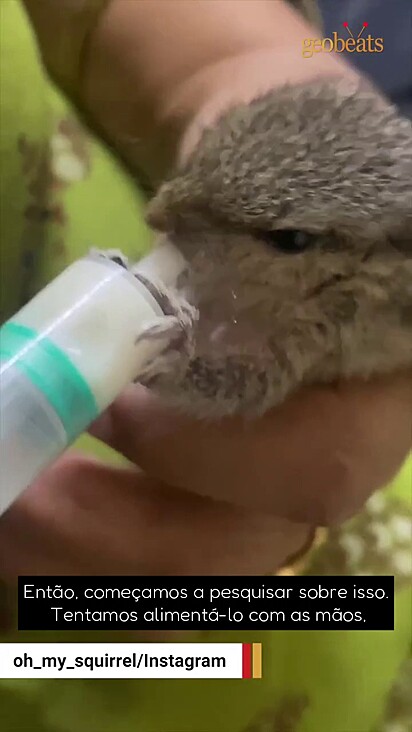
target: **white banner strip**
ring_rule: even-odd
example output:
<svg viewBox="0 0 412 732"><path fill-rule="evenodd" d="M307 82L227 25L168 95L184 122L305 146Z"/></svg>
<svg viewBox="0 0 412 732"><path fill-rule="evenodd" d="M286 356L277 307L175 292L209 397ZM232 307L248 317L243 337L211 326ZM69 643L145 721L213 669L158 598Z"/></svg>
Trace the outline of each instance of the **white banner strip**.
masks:
<svg viewBox="0 0 412 732"><path fill-rule="evenodd" d="M162 678L166 679L179 678L250 678L252 674L245 664L248 654L247 647L252 644L230 643L42 643L1 643L0 648L0 678L6 679L31 678L43 679L66 678L77 679L94 678Z"/></svg>

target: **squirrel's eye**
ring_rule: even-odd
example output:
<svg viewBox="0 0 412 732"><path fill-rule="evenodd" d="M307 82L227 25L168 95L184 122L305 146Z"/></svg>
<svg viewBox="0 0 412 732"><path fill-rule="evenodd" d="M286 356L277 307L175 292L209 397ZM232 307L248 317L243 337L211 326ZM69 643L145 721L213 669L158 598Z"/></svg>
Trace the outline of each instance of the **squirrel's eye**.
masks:
<svg viewBox="0 0 412 732"><path fill-rule="evenodd" d="M274 248L282 252L292 254L301 252L315 245L316 241L316 235L304 231L291 229L285 229L258 233L258 237Z"/></svg>

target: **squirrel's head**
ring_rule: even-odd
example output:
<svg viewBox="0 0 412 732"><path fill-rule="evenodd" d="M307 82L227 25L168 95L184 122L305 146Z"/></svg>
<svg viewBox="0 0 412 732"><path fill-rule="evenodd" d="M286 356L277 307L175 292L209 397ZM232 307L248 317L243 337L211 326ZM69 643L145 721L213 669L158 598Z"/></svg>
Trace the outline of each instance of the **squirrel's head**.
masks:
<svg viewBox="0 0 412 732"><path fill-rule="evenodd" d="M371 90L362 88L355 82L334 79L275 90L248 104L229 110L211 129L206 129L191 156L160 189L149 207L148 221L183 252L191 266L190 285L200 313L197 336L197 356L187 369L184 385L201 412L209 410L211 400L217 413L269 407L301 384L353 375L366 376L412 364L412 123L400 117L395 108Z"/></svg>

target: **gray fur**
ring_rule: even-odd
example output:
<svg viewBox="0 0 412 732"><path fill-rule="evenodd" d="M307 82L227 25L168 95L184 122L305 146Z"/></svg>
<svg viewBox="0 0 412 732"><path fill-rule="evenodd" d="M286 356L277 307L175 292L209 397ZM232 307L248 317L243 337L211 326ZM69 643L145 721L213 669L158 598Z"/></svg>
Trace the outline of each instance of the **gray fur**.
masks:
<svg viewBox="0 0 412 732"><path fill-rule="evenodd" d="M149 207L149 222L180 248L192 267L190 282L180 282L182 293L192 292L200 314L195 330L196 354L189 362L183 379L177 379L173 369L149 381L150 385L175 404L205 417L240 412L259 413L278 403L303 384L318 383L351 376L367 377L412 365L412 124L371 90L358 87L355 82L335 79L280 89L226 113L212 129L206 130L189 160L161 188ZM289 228L315 233L317 246L299 254L283 254L262 240L259 233Z"/></svg>

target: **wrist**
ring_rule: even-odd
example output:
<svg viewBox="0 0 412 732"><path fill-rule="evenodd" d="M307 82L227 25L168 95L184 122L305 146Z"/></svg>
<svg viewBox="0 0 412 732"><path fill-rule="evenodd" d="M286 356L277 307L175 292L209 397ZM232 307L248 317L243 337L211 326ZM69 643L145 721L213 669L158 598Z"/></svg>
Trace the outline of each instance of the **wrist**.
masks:
<svg viewBox="0 0 412 732"><path fill-rule="evenodd" d="M54 0L25 0L38 36L43 56L49 69L59 84L84 112L92 127L114 147L131 169L143 171L157 185L179 159L184 158L195 144L202 129L228 108L286 83L300 83L324 75L353 73L339 57L328 54L318 54L307 60L301 55L302 39L315 33L285 2L265 0L222 0L212 3L207 0L149 0L63 0L57 5Z"/></svg>
<svg viewBox="0 0 412 732"><path fill-rule="evenodd" d="M231 107L248 102L272 89L288 84L300 84L324 77L356 76L356 72L332 57L318 57L313 65L295 63L294 49L280 49L262 48L240 54L206 66L169 87L166 93L150 99L150 104L139 102L134 105L129 103L130 97L126 94L114 101L105 83L101 86L105 77L96 64L91 66L82 91L82 105L93 113L93 118L99 120L100 130L116 147L131 169L142 169L157 186L176 164L184 161L196 145L203 130L214 123L219 116Z"/></svg>
<svg viewBox="0 0 412 732"><path fill-rule="evenodd" d="M223 111L237 103L246 102L272 88L287 83L300 83L322 76L355 74L339 57L328 54L318 54L308 61L301 55L302 39L314 31L283 2L274 4L270 2L241 0L239 19L230 30L221 28L222 14L234 5L223 1L211 4L202 0L168 2L168 17L164 17L163 3L156 18L156 1L128 3L123 0L111 0L89 40L81 89L81 102L97 123L100 131L110 141L132 169L143 170L156 186L174 166L190 152L204 127L213 122ZM197 42L192 44L186 39L192 36Z"/></svg>
<svg viewBox="0 0 412 732"><path fill-rule="evenodd" d="M164 106L164 117L169 120L178 116L179 110L186 109L185 124L181 126L181 132L178 142L176 162L183 162L197 144L203 130L214 123L225 111L239 104L246 104L274 89L289 85L298 85L329 77L359 78L357 72L336 57L321 54L314 58L314 64L307 64L305 59L296 56L296 47L285 44L283 47L265 47L252 50L224 60L201 70L195 75L190 77L174 90L168 101L168 106Z"/></svg>

